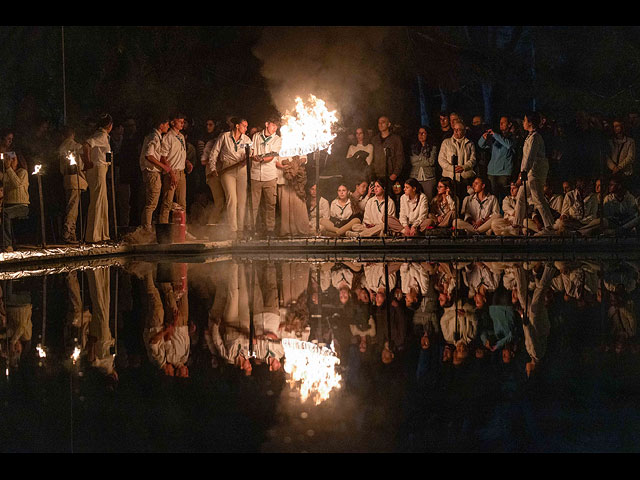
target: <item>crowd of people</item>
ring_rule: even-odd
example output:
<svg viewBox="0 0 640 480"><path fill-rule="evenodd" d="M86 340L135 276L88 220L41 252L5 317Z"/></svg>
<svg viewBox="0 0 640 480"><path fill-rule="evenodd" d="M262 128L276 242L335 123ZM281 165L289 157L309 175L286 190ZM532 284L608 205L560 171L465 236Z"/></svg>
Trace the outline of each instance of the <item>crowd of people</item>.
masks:
<svg viewBox="0 0 640 480"><path fill-rule="evenodd" d="M501 116L495 130L478 114L468 123L455 112L441 112L437 128L421 126L413 136L384 116L378 118L376 131L363 127L339 131L331 154L319 152L287 157L281 156L280 118L273 117L251 127L244 117L227 117L223 122L208 118L202 126L190 121L184 113L155 117L146 136L140 135L135 117L114 120L108 113L86 123L82 133L66 126L55 135L46 121L24 136L9 129L1 131L3 251L13 250L13 220L27 219L27 233L37 238L39 207L33 208L36 182L28 181L36 166L41 164L46 223L55 241L99 243L116 239L113 227L138 227L141 232L153 233L154 225L170 223L176 211L182 212L188 225L216 225L225 229L227 238L322 235L360 237L387 235L415 237L439 232L488 235L629 234L640 224L635 147L640 128L637 114L611 120L579 111L573 124L556 123L538 112L528 112L520 117ZM88 191L88 207L83 210L83 192Z"/></svg>

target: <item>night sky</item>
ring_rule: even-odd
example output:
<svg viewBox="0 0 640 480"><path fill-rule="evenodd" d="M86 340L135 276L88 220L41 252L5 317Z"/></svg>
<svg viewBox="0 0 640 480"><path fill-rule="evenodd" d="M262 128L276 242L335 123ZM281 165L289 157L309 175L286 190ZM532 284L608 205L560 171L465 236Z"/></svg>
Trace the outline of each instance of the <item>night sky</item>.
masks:
<svg viewBox="0 0 640 480"><path fill-rule="evenodd" d="M233 114L247 117L251 125L260 125L266 116L293 107L294 96L312 93L326 100L330 108L337 109L345 126L363 122L373 127L376 116L387 113L397 123L412 126L432 120L443 105L467 116L481 112L493 119L500 113L520 114L531 106L553 116L571 118L579 108L611 115L635 110L640 96L640 85L634 84L640 73L637 54L640 50L640 31L635 27L426 26L354 27L167 26L68 26L64 28L64 42L67 120L73 124L105 110L117 118L129 114L144 120L155 112L180 110L198 122L210 115L220 119ZM56 127L63 124L62 26L11 26L0 28L0 46L4 72L0 77L0 88L4 93L0 102L0 125L25 130L40 118L49 118ZM421 117L421 101L427 116Z"/></svg>

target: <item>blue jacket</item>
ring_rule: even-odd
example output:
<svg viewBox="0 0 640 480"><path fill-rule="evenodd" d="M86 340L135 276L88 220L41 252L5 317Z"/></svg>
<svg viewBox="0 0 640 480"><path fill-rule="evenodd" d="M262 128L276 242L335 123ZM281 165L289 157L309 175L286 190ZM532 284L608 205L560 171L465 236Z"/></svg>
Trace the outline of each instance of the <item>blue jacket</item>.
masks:
<svg viewBox="0 0 640 480"><path fill-rule="evenodd" d="M510 138L507 138L498 133L494 133L492 145L491 145L481 136L478 142L478 146L483 149L487 149L491 147L491 158L488 165L487 175L498 176L511 175L513 171L513 160L515 155L514 146L514 140Z"/></svg>

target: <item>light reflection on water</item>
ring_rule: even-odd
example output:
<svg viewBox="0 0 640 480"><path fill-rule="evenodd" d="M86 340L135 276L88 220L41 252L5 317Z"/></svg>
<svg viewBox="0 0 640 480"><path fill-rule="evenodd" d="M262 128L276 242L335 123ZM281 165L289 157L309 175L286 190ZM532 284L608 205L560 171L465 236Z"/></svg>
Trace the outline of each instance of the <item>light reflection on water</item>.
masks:
<svg viewBox="0 0 640 480"><path fill-rule="evenodd" d="M576 260L480 261L476 259L377 261L347 258L331 261L303 261L259 259L183 262L118 261L118 266L74 269L45 276L26 276L2 281L0 347L3 377L0 388L5 428L0 429L2 451L546 451L638 451L639 415L637 312L639 262L615 260Z"/></svg>

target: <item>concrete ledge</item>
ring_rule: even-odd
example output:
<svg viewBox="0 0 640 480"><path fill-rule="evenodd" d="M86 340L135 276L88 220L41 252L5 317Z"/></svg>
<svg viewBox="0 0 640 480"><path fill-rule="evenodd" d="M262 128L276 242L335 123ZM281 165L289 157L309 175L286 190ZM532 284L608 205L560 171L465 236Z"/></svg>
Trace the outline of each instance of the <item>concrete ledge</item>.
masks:
<svg viewBox="0 0 640 480"><path fill-rule="evenodd" d="M640 256L640 237L595 237L591 238L573 237L507 237L461 236L457 238L430 237L418 238L341 238L319 237L293 238L272 238L264 240L219 241L197 240L167 245L110 243L78 246L56 245L45 248L30 247L14 252L0 254L0 271L15 270L18 266L80 261L104 257L148 257L156 260L181 256L192 257L201 257L223 255L241 256L246 255L334 255L338 254L375 256L404 255L441 256L480 255L493 258L508 255L512 258L521 258L536 254L555 254L560 256L580 254L601 254L624 258Z"/></svg>

